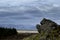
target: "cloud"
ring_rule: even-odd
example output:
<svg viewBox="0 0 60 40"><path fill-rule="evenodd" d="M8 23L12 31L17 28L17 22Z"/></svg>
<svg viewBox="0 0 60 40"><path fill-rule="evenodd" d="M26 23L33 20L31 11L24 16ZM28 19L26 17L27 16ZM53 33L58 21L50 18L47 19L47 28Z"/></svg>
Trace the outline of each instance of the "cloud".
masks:
<svg viewBox="0 0 60 40"><path fill-rule="evenodd" d="M30 25L34 25L33 26L37 24L41 21L42 18L48 18L55 21L60 22L57 20L60 20L59 18L60 16L60 3L58 2L59 0L58 1L52 0L7 0L3 1L5 0L0 0L0 24L12 24L21 25L21 24L25 26L28 25L26 26ZM29 26L29 28L30 28L30 27Z"/></svg>

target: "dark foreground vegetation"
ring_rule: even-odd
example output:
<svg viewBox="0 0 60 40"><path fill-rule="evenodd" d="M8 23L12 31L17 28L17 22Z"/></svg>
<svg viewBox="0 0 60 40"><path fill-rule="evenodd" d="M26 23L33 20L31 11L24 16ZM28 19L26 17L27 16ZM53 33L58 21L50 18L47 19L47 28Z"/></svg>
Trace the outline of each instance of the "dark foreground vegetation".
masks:
<svg viewBox="0 0 60 40"><path fill-rule="evenodd" d="M23 39L28 37L32 35L36 35L36 33L21 33L23 34L19 34L6 37L1 38L0 40L23 40Z"/></svg>
<svg viewBox="0 0 60 40"><path fill-rule="evenodd" d="M0 27L0 40L24 40L22 39L30 36L33 35L37 34L35 33L17 33L17 30L14 28L4 28Z"/></svg>
<svg viewBox="0 0 60 40"><path fill-rule="evenodd" d="M8 37L13 35L17 35L17 32L15 28L10 29L12 28L4 28L0 27L0 39L3 38Z"/></svg>

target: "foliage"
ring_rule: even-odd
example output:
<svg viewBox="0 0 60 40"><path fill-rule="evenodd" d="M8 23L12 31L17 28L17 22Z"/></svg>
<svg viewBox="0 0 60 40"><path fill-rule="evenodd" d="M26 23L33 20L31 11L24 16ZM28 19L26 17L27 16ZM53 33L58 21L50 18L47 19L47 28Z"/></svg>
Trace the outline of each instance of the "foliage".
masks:
<svg viewBox="0 0 60 40"><path fill-rule="evenodd" d="M16 29L14 28L10 29L12 28L4 28L0 27L0 37L3 36L7 36L16 35L17 33Z"/></svg>
<svg viewBox="0 0 60 40"><path fill-rule="evenodd" d="M39 24L36 25L36 27L39 33L39 34L36 34L36 36L34 36L35 37L31 36L27 38L28 40L60 40L60 25L57 24L54 22L48 19L46 19L45 18L41 21L41 25ZM33 37L33 38L32 37Z"/></svg>

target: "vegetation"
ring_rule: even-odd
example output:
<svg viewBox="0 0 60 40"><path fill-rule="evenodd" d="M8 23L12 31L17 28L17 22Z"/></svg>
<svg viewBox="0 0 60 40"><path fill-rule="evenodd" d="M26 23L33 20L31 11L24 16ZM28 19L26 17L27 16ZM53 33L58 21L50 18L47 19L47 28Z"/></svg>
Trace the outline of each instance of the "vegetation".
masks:
<svg viewBox="0 0 60 40"><path fill-rule="evenodd" d="M48 19L45 19L45 18L40 22L41 23L36 25L36 27L39 33L35 35L32 35L33 36L27 37L27 38L24 38L24 40L60 40L60 25L56 24L56 23ZM41 24L41 25L40 25Z"/></svg>
<svg viewBox="0 0 60 40"><path fill-rule="evenodd" d="M6 36L4 37L8 36L15 35L17 34L17 32L15 28L10 29L12 28L4 28L0 27L0 37Z"/></svg>

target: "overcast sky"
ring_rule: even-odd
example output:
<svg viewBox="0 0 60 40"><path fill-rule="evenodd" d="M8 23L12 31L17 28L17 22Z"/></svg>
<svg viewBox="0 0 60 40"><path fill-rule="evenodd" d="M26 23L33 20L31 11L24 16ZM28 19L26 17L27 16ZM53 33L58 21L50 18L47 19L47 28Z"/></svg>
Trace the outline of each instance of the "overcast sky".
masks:
<svg viewBox="0 0 60 40"><path fill-rule="evenodd" d="M6 24L6 25L12 24L12 25L23 25L25 28L28 28L29 30L30 26L29 27L27 27L28 25L35 26L36 24L39 24L40 21L44 18L47 18L50 19L56 22L56 23L60 24L60 0L0 0L0 24ZM17 29L20 27L17 27ZM31 27L31 28L33 28Z"/></svg>

